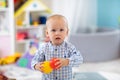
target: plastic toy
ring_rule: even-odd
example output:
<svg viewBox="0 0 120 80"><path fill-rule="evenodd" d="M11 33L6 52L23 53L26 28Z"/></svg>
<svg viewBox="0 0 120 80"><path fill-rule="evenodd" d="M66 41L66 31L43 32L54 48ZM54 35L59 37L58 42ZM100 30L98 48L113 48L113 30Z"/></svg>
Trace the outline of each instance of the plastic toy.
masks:
<svg viewBox="0 0 120 80"><path fill-rule="evenodd" d="M38 21L34 21L33 24L35 27L39 25Z"/></svg>
<svg viewBox="0 0 120 80"><path fill-rule="evenodd" d="M45 16L39 16L39 23L42 24L46 24L47 17Z"/></svg>
<svg viewBox="0 0 120 80"><path fill-rule="evenodd" d="M22 20L17 20L16 24L18 25L16 26L22 26L23 24Z"/></svg>
<svg viewBox="0 0 120 80"><path fill-rule="evenodd" d="M59 66L54 64L56 64L56 62L60 61L56 58L52 58L50 61L44 61L42 65L43 67L43 72L47 74L51 73L53 69L58 69L55 67Z"/></svg>
<svg viewBox="0 0 120 80"><path fill-rule="evenodd" d="M50 62L48 61L44 61L42 65L43 67L43 72L47 74L51 73L53 69L50 67Z"/></svg>
<svg viewBox="0 0 120 80"><path fill-rule="evenodd" d="M56 62L60 61L56 58L52 58L50 61L50 64L51 68L56 69L58 68L55 68L59 65L55 65L56 63Z"/></svg>
<svg viewBox="0 0 120 80"><path fill-rule="evenodd" d="M16 63L17 66L26 68L31 69L31 61L34 56L35 53L39 46L38 42L35 40L33 41L31 41L29 46L29 50L25 52L25 53Z"/></svg>
<svg viewBox="0 0 120 80"><path fill-rule="evenodd" d="M10 64L16 62L21 56L21 54L20 53L16 53L13 55L7 56L3 58L0 58L0 65Z"/></svg>
<svg viewBox="0 0 120 80"><path fill-rule="evenodd" d="M21 40L28 39L28 33L26 32L18 32L16 36L17 40Z"/></svg>
<svg viewBox="0 0 120 80"><path fill-rule="evenodd" d="M0 7L6 7L6 0L0 0Z"/></svg>
<svg viewBox="0 0 120 80"><path fill-rule="evenodd" d="M17 66L24 67L28 67L29 60L26 58L23 57L21 58L17 61ZM29 66L29 68L30 68L30 67Z"/></svg>

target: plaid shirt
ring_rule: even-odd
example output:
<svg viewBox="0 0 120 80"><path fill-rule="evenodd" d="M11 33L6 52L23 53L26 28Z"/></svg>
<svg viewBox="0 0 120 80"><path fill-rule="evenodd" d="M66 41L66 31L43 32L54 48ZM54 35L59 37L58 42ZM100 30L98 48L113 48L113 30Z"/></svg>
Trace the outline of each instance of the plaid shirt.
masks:
<svg viewBox="0 0 120 80"><path fill-rule="evenodd" d="M72 80L72 67L77 66L81 65L79 64L83 62L83 58L79 51L77 51L75 47L71 44L67 42L64 41L60 46L55 46L50 43L52 42L45 43L42 45L36 53L33 59L32 60L31 65L34 70L34 66L36 63L44 61L49 60L54 57L61 58L65 58L69 59L69 65L61 68L62 69L57 70L53 70L50 74L44 74L43 72L43 76L42 80Z"/></svg>

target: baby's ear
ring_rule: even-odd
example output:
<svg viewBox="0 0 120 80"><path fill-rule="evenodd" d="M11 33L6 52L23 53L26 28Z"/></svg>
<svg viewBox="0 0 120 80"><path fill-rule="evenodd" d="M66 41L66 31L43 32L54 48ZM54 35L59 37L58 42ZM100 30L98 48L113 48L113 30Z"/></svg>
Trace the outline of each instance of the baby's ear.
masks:
<svg viewBox="0 0 120 80"><path fill-rule="evenodd" d="M49 34L48 33L47 27L45 27L44 32L45 30L45 35Z"/></svg>
<svg viewBox="0 0 120 80"><path fill-rule="evenodd" d="M67 29L67 36L69 33L69 29Z"/></svg>
<svg viewBox="0 0 120 80"><path fill-rule="evenodd" d="M48 36L48 30L46 28L45 32L45 36Z"/></svg>

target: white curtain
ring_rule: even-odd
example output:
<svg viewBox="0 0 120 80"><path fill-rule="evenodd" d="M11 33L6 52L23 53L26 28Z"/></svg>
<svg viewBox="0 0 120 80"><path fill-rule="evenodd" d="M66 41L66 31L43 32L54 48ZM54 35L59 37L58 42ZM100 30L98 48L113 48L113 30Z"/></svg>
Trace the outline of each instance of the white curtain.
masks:
<svg viewBox="0 0 120 80"><path fill-rule="evenodd" d="M53 0L53 14L55 14L55 13L64 15L68 20L69 25L70 29L70 33L74 33L72 34L76 33L79 28L84 28L89 27L93 28L92 27L96 26L96 22L97 22L96 18L97 12L96 8L97 2L96 0Z"/></svg>

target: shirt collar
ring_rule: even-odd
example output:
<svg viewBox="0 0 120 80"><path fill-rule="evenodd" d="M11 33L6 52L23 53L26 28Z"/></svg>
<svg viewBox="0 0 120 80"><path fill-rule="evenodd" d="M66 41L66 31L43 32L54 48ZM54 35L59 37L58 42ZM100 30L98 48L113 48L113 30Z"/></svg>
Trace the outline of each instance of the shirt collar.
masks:
<svg viewBox="0 0 120 80"><path fill-rule="evenodd" d="M54 45L50 42L52 41L49 41L48 45L52 47L63 47L65 45L65 41L61 42L63 43L59 45Z"/></svg>

